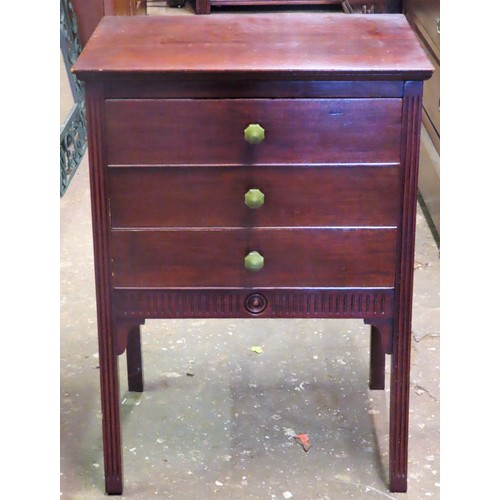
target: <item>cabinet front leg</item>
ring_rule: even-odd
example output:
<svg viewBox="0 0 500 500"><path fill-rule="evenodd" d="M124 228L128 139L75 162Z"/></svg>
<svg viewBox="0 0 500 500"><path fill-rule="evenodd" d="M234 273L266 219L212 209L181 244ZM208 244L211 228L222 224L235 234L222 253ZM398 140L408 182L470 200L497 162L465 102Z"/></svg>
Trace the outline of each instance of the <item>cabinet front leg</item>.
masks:
<svg viewBox="0 0 500 500"><path fill-rule="evenodd" d="M409 418L410 360L410 350L409 331L398 335L392 357L391 376L390 417L389 452L390 470L390 490L393 492L407 492L408 448Z"/></svg>
<svg viewBox="0 0 500 500"><path fill-rule="evenodd" d="M119 380L118 357L115 353L111 342L105 342L105 340L109 340L113 337L101 335L100 356L100 373L103 443L104 463L105 489L108 494L121 494L123 489L122 470L121 433L120 410L120 395Z"/></svg>
<svg viewBox="0 0 500 500"><path fill-rule="evenodd" d="M404 85L402 143L404 147L402 151L401 164L403 168L403 183L402 214L400 232L400 244L396 275L395 292L396 317L394 324L393 350L391 364L391 376L389 458L390 491L395 492L405 492L407 488L409 416L410 372L411 331L414 263L419 154L422 105L422 82L408 81Z"/></svg>

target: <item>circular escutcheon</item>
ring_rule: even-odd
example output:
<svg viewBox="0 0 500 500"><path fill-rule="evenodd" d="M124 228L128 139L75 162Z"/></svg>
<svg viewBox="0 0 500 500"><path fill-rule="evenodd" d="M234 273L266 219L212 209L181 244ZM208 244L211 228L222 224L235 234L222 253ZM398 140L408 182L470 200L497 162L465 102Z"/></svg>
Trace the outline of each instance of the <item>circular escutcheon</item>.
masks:
<svg viewBox="0 0 500 500"><path fill-rule="evenodd" d="M263 312L267 306L267 299L263 295L258 293L255 293L248 296L245 300L245 307L247 311L253 314L258 314Z"/></svg>

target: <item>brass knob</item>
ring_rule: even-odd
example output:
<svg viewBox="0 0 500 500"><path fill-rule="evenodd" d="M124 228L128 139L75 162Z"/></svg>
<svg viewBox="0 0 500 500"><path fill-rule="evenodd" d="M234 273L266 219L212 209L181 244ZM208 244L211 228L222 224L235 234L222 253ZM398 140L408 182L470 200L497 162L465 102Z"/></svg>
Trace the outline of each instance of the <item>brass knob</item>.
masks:
<svg viewBox="0 0 500 500"><path fill-rule="evenodd" d="M264 204L265 200L265 196L263 192L258 189L249 189L245 194L244 198L245 202L245 205L251 209L258 209Z"/></svg>
<svg viewBox="0 0 500 500"><path fill-rule="evenodd" d="M258 124L249 124L244 131L244 137L247 142L251 144L258 144L264 140L265 136L265 129Z"/></svg>
<svg viewBox="0 0 500 500"><path fill-rule="evenodd" d="M261 270L264 266L264 258L258 251L253 251L245 256L244 260L244 264L246 269L252 272L256 272Z"/></svg>

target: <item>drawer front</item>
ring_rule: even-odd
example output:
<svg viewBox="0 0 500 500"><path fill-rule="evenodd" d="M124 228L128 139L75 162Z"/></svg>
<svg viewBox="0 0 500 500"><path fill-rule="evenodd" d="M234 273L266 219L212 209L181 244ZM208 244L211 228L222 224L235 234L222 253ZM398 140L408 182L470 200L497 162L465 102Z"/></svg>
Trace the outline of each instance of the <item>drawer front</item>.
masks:
<svg viewBox="0 0 500 500"><path fill-rule="evenodd" d="M129 231L117 230L111 232L111 247L113 286L120 288L244 287L394 287L397 229L261 229L150 231ZM250 271L245 268L245 256L253 251L259 252L264 258L264 267L258 271Z"/></svg>
<svg viewBox="0 0 500 500"><path fill-rule="evenodd" d="M402 99L383 99L197 99L107 100L105 104L108 163L112 165L214 165L280 164L293 163L304 164L344 162L354 163L371 162L377 163L400 162L400 133L402 109ZM258 144L249 144L244 137L244 129L255 122L265 129L265 139Z"/></svg>
<svg viewBox="0 0 500 500"><path fill-rule="evenodd" d="M394 226L398 224L400 209L399 193L401 181L401 170L399 166L323 167L276 167L144 167L112 168L109 172L111 222L113 228L178 227L345 226ZM245 194L252 189L258 189L264 196L263 205L257 208L249 208L245 203Z"/></svg>

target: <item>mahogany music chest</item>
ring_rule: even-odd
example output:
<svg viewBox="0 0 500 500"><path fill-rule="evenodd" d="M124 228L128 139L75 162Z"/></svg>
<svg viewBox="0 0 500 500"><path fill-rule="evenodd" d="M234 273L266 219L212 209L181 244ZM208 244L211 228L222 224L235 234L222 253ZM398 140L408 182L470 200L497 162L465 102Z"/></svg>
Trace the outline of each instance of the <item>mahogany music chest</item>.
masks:
<svg viewBox="0 0 500 500"><path fill-rule="evenodd" d="M299 13L168 17L104 17L73 69L77 76L85 81L90 160L106 492L120 494L123 487L121 451L118 356L126 350L130 391L143 391L139 327L148 318L199 317L230 318L359 318L371 325L370 388L383 389L385 353L392 354L390 423L390 490L406 491L407 483L409 382L413 260L422 81L431 76L432 68L402 15L359 15Z"/></svg>

